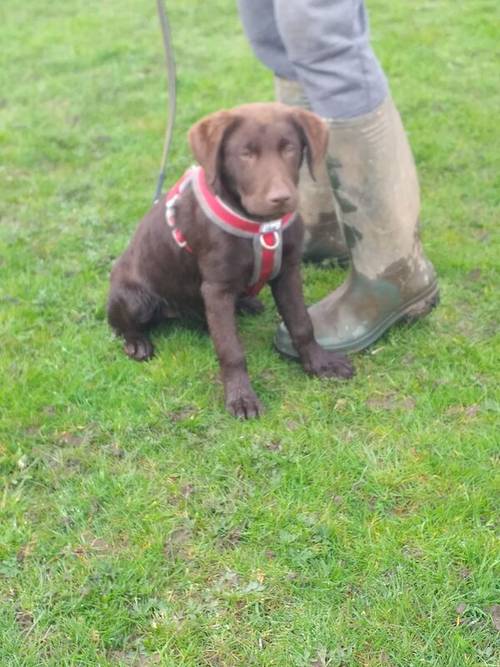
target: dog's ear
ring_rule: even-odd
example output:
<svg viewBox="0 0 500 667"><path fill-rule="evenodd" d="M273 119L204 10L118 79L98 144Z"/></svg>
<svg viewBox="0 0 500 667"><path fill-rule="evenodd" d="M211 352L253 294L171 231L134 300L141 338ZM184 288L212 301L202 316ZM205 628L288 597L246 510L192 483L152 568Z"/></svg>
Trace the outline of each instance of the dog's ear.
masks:
<svg viewBox="0 0 500 667"><path fill-rule="evenodd" d="M207 183L213 185L216 179L218 167L218 160L224 136L229 127L234 123L235 119L234 115L230 111L222 110L210 115L200 120L189 130L188 139L192 152L196 160L205 171Z"/></svg>
<svg viewBox="0 0 500 667"><path fill-rule="evenodd" d="M309 111L297 107L292 109L292 116L304 140L306 148L306 157L309 170L312 178L315 179L315 171L325 159L328 146L329 136L329 132L327 124L317 115Z"/></svg>

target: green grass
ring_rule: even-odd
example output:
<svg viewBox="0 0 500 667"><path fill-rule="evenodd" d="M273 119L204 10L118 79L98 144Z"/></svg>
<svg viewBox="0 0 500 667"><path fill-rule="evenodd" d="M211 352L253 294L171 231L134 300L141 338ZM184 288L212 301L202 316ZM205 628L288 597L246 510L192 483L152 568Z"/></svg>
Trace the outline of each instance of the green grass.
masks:
<svg viewBox="0 0 500 667"><path fill-rule="evenodd" d="M106 325L104 314L108 272L153 196L164 128L165 88L161 46L154 3L141 0L22 2L3 0L0 66L0 550L0 666L108 665L342 667L497 666L498 589L497 492L494 474L499 442L498 304L499 264L498 4L496 0L370 3L373 42L388 74L416 155L423 193L423 239L440 276L443 304L428 319L410 328L395 328L368 353L356 355L357 377L351 384L308 379L296 365L280 359L270 346L277 319L268 294L266 314L240 322L254 385L268 409L262 420L241 424L225 414L211 342L204 334L176 326L155 336L159 355L147 366L128 362ZM204 113L243 102L272 99L272 78L251 55L231 0L168 2L178 64L179 110L168 172L171 183L191 161L184 138L190 125ZM316 301L344 279L341 271L308 267L305 271L307 301Z"/></svg>

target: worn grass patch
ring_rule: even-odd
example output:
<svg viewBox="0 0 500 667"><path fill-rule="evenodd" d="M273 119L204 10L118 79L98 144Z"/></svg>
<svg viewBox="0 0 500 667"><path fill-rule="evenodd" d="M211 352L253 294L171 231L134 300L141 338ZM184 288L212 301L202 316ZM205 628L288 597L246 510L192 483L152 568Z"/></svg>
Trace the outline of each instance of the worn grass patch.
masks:
<svg viewBox="0 0 500 667"><path fill-rule="evenodd" d="M3 0L0 66L0 401L0 665L25 667L91 665L386 667L497 665L499 628L497 506L494 472L498 456L498 254L499 182L498 127L498 2L370 2L374 43L388 73L416 155L423 192L423 238L440 276L443 304L422 324L393 330L368 353L356 355L358 374L352 383L307 379L296 365L280 359L270 346L277 319L268 294L265 315L240 321L254 385L268 409L261 421L240 424L225 414L211 342L203 333L178 326L155 335L159 355L146 366L127 361L103 319L108 272L153 195L164 126L165 90L160 41L154 2L80 0L27 3ZM178 64L179 113L168 175L172 182L191 161L184 138L190 123L216 108L272 98L272 77L255 61L244 38L232 0L168 2ZM317 300L344 279L339 270L305 268L307 301Z"/></svg>

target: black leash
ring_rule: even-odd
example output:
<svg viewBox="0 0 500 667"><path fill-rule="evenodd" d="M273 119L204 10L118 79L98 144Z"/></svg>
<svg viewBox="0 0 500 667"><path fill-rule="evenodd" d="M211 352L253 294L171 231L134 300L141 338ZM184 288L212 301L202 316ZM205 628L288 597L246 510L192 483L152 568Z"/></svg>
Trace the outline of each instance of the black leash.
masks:
<svg viewBox="0 0 500 667"><path fill-rule="evenodd" d="M172 140L176 110L176 69L170 29L166 10L164 0L157 0L157 8L161 27L168 81L168 92L167 123L162 157L155 195L152 203L156 203L160 198L166 173L165 171L167 158Z"/></svg>

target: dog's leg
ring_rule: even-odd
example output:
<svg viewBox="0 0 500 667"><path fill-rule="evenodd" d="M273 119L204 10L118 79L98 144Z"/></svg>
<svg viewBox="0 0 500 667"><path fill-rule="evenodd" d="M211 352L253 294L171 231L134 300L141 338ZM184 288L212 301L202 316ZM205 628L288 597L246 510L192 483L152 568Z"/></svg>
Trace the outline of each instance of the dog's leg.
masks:
<svg viewBox="0 0 500 667"><path fill-rule="evenodd" d="M278 309L287 327L304 369L307 373L323 377L336 376L347 378L352 377L354 370L352 364L346 356L340 353L326 351L317 343L314 337L312 322L305 306L299 264L294 262L284 266L282 271L271 283L272 292Z"/></svg>
<svg viewBox="0 0 500 667"><path fill-rule="evenodd" d="M161 321L162 302L160 298L152 294L139 285L124 285L120 284L112 287L109 297L107 309L109 323L114 330L125 339L124 351L130 357L138 361L147 361L154 355L154 348L146 332L149 327Z"/></svg>
<svg viewBox="0 0 500 667"><path fill-rule="evenodd" d="M237 333L235 313L236 296L221 285L214 283L203 282L201 288L204 301L207 321L210 333L220 365L222 379L224 387L226 407L230 413L239 418L246 419L259 416L263 411L263 407L253 390L251 386L247 371L243 348Z"/></svg>

